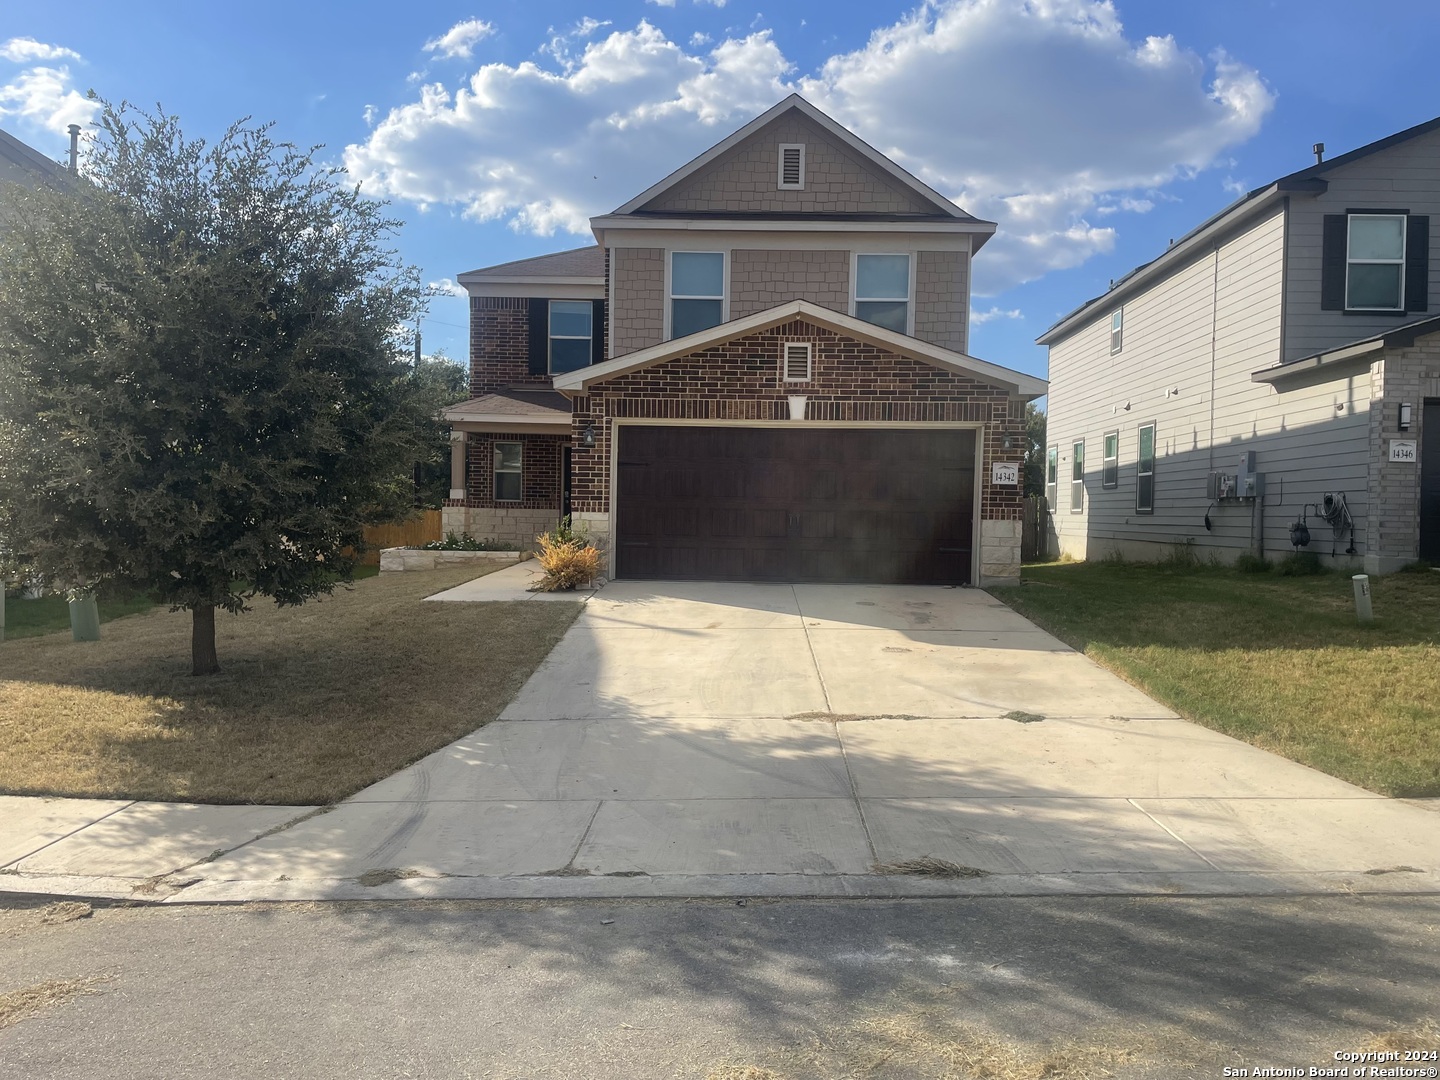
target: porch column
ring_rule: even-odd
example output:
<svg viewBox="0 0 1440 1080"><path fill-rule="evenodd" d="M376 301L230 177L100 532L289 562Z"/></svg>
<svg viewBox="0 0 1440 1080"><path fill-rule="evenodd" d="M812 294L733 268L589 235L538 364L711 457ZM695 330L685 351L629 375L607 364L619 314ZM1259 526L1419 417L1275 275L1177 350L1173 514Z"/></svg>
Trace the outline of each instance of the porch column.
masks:
<svg viewBox="0 0 1440 1080"><path fill-rule="evenodd" d="M450 434L451 446L451 484L449 497L454 500L463 500L466 496L466 464L467 452L466 432L453 430Z"/></svg>

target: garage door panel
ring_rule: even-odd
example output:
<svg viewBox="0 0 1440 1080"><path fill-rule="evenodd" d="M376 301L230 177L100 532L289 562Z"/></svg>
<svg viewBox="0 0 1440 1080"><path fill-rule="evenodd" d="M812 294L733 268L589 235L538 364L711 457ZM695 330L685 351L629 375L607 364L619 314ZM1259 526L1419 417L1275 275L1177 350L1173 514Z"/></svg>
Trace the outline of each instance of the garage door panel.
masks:
<svg viewBox="0 0 1440 1080"><path fill-rule="evenodd" d="M847 581L961 583L969 581L973 538L974 432L969 430L865 429L816 430L638 426L620 429L617 507L617 572L624 577L724 579L780 581Z"/></svg>

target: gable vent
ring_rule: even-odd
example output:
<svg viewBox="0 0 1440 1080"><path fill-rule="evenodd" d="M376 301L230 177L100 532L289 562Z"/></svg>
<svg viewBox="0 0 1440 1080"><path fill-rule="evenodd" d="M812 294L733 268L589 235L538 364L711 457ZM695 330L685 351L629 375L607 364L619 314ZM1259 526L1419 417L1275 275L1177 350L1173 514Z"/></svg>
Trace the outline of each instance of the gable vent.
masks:
<svg viewBox="0 0 1440 1080"><path fill-rule="evenodd" d="M812 378L812 345L808 343L785 343L783 347L783 360L784 378L786 382L809 382Z"/></svg>
<svg viewBox="0 0 1440 1080"><path fill-rule="evenodd" d="M804 170L805 148L803 144L779 144L780 155L778 185L779 189L804 189Z"/></svg>

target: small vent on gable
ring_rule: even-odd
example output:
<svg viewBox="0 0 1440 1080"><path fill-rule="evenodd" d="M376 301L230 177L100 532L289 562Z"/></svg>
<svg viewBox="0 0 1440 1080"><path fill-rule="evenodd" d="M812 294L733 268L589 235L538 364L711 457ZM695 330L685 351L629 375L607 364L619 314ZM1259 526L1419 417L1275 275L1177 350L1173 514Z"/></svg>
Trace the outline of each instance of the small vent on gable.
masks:
<svg viewBox="0 0 1440 1080"><path fill-rule="evenodd" d="M805 144L780 144L780 154L778 184L779 189L804 189Z"/></svg>
<svg viewBox="0 0 1440 1080"><path fill-rule="evenodd" d="M786 382L809 382L812 378L812 347L810 343L785 343L783 347L783 362L784 378Z"/></svg>

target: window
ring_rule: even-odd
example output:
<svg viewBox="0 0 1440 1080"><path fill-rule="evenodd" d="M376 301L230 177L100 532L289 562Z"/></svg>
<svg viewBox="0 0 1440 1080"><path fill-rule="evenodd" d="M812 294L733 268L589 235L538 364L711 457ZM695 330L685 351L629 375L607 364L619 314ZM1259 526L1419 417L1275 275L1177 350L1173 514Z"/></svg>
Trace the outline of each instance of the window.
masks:
<svg viewBox="0 0 1440 1080"><path fill-rule="evenodd" d="M592 360L593 301L553 300L549 302L549 342L548 369L551 374L570 372L590 364Z"/></svg>
<svg viewBox="0 0 1440 1080"><path fill-rule="evenodd" d="M1046 470L1046 500L1048 509L1052 514L1058 507L1058 465L1059 455L1058 446L1050 446L1047 451Z"/></svg>
<svg viewBox="0 0 1440 1080"><path fill-rule="evenodd" d="M679 338L719 325L724 321L724 254L717 252L673 252L671 258L670 293L670 338Z"/></svg>
<svg viewBox="0 0 1440 1080"><path fill-rule="evenodd" d="M783 348L783 366L784 382L809 382L812 377L812 347L810 343L784 343Z"/></svg>
<svg viewBox="0 0 1440 1080"><path fill-rule="evenodd" d="M1083 441L1078 441L1073 444L1072 478L1070 506L1071 512L1077 513L1083 511L1084 501L1084 453L1085 445Z"/></svg>
<svg viewBox="0 0 1440 1080"><path fill-rule="evenodd" d="M1116 488L1118 484L1118 454L1119 432L1115 431L1103 435L1102 488Z"/></svg>
<svg viewBox="0 0 1440 1080"><path fill-rule="evenodd" d="M1113 355L1121 352L1123 345L1123 307L1113 312L1111 318L1110 343L1110 353Z"/></svg>
<svg viewBox="0 0 1440 1080"><path fill-rule="evenodd" d="M520 501L522 496L522 444L517 442L496 442L494 446L493 456L494 464L494 501Z"/></svg>
<svg viewBox="0 0 1440 1080"><path fill-rule="evenodd" d="M804 144L779 144L779 167L777 185L779 189L804 189L804 179L805 149Z"/></svg>
<svg viewBox="0 0 1440 1080"><path fill-rule="evenodd" d="M865 321L902 333L909 333L910 257L906 254L857 254L855 265L855 316Z"/></svg>
<svg viewBox="0 0 1440 1080"><path fill-rule="evenodd" d="M1139 428L1139 448L1137 468L1137 483L1136 506L1137 513L1153 513L1154 500L1155 424L1149 424Z"/></svg>
<svg viewBox="0 0 1440 1080"><path fill-rule="evenodd" d="M1404 283L1406 224L1405 215L1349 214L1348 222L1345 307L1354 310L1404 310Z"/></svg>

